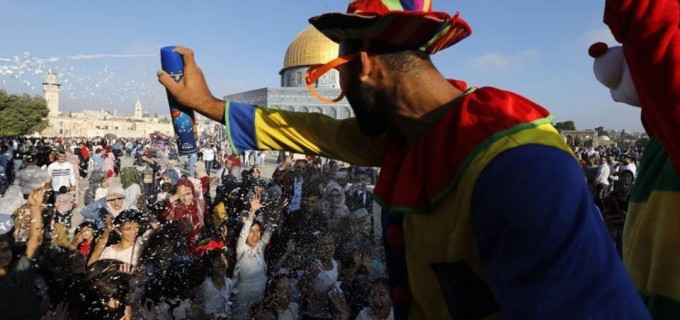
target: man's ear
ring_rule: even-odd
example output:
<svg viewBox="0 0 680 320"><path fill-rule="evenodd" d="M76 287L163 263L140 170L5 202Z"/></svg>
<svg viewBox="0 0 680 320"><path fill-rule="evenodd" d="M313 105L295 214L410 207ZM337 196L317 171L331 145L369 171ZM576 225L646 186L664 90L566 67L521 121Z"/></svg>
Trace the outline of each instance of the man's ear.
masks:
<svg viewBox="0 0 680 320"><path fill-rule="evenodd" d="M373 61L366 51L360 51L359 54L359 59L361 66L360 70L359 79L362 82L364 82L368 79L371 72L375 66Z"/></svg>

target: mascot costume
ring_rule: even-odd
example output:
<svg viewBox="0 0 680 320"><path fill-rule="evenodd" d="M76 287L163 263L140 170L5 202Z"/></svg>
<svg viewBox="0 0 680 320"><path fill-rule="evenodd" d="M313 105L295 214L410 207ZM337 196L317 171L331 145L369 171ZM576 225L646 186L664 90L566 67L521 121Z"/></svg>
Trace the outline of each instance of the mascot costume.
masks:
<svg viewBox="0 0 680 320"><path fill-rule="evenodd" d="M623 257L624 263L648 309L655 319L680 319L680 220L680 118L680 0L607 0L605 7L604 22L608 25L614 37L622 46L609 48L603 43L594 44L588 52L595 58L594 69L596 79L610 89L613 100L641 108L642 124L651 138L641 158L636 180L631 195L623 235Z"/></svg>

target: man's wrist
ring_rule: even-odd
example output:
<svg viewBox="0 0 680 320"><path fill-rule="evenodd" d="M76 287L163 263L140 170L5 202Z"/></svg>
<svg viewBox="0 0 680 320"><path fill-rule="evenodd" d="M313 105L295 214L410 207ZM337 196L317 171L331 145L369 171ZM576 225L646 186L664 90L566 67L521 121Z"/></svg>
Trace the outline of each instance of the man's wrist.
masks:
<svg viewBox="0 0 680 320"><path fill-rule="evenodd" d="M206 103L199 104L196 110L200 113L216 121L223 122L224 120L225 105L226 101L217 98L211 95L211 100Z"/></svg>

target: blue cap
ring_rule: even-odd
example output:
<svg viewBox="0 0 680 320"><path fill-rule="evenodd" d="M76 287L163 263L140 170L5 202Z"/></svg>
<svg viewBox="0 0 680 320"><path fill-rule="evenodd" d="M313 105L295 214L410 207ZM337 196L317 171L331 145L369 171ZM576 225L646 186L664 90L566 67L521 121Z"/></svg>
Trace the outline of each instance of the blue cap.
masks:
<svg viewBox="0 0 680 320"><path fill-rule="evenodd" d="M168 46L166 47L162 47L160 52L161 54L161 61L162 69L166 72L171 73L178 72L182 72L184 68L184 64L182 56L174 50L175 46Z"/></svg>

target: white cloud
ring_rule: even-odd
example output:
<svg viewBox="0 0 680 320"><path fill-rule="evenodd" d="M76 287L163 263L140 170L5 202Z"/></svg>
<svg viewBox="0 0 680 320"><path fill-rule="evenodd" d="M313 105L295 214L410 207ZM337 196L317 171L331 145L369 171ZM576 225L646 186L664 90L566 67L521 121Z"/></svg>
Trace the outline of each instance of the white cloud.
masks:
<svg viewBox="0 0 680 320"><path fill-rule="evenodd" d="M500 54L496 53L489 53L491 54L486 54L472 60L472 66L480 69L490 68L497 69L503 69L507 68L510 64L509 58Z"/></svg>
<svg viewBox="0 0 680 320"><path fill-rule="evenodd" d="M539 51L532 49L526 49L513 54L493 53L485 54L476 58L471 61L471 64L474 69L485 71L502 71L515 70L523 66L524 62L539 59L541 55Z"/></svg>
<svg viewBox="0 0 680 320"><path fill-rule="evenodd" d="M603 42L611 46L615 46L620 44L615 40L608 27L602 27L600 28L591 30L586 32L577 38L578 45L584 45L589 46L594 43L599 42Z"/></svg>

